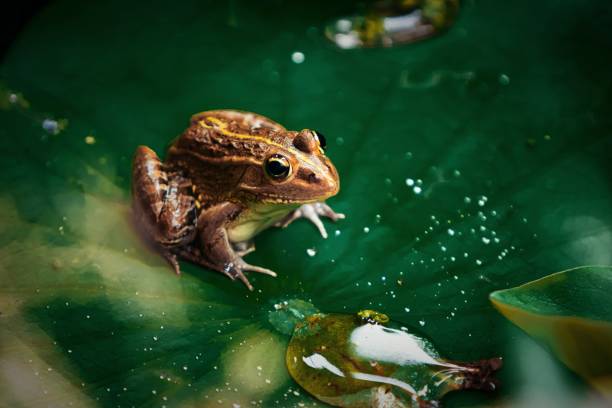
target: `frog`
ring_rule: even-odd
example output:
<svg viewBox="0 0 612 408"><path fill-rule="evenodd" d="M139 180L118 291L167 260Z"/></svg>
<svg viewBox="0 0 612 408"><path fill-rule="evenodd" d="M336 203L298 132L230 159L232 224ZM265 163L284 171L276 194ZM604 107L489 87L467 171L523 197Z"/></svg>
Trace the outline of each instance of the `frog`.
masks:
<svg viewBox="0 0 612 408"><path fill-rule="evenodd" d="M247 263L243 258L256 249L252 238L270 227L286 227L297 219L303 218L313 223L323 238L328 236L322 218L338 221L345 218L345 214L335 212L325 201L339 193L340 185L338 172L326 153L327 145L326 138L321 132L310 129L291 131L278 123L260 114L237 110L222 109L201 112L193 115L186 130L171 142L163 161L149 146L137 146L132 163L132 212L136 226L153 246L166 260L177 275L181 274L179 260L184 260L221 273L233 280L240 279L251 292L254 288L244 273L248 271L276 277L276 271Z"/></svg>

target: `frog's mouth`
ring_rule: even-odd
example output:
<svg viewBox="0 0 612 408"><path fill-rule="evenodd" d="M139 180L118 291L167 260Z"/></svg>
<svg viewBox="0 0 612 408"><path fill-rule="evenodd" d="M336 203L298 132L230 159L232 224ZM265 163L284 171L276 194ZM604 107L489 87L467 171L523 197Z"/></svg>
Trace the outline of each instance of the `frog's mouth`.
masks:
<svg viewBox="0 0 612 408"><path fill-rule="evenodd" d="M283 194L277 194L269 192L263 192L257 188L250 188L246 187L241 189L247 196L248 201L252 201L262 203L274 205L275 204L297 205L308 204L325 201L327 199L335 195L336 192L321 195L313 196L306 198L298 195L290 196L289 197Z"/></svg>
<svg viewBox="0 0 612 408"><path fill-rule="evenodd" d="M280 205L293 205L298 206L303 204L307 204L319 202L323 201L329 197L327 196L319 197L307 199L303 199L297 198L291 199L284 197L271 194L263 194L258 192L254 194L250 199L261 203L273 205L277 204Z"/></svg>
<svg viewBox="0 0 612 408"><path fill-rule="evenodd" d="M263 188L258 186L240 185L238 189L245 197L249 201L273 204L306 204L325 201L327 199L337 194L339 187L332 189L327 188L321 189L313 189L306 186L303 188L295 187L289 183L286 185L281 185L269 186L269 188Z"/></svg>

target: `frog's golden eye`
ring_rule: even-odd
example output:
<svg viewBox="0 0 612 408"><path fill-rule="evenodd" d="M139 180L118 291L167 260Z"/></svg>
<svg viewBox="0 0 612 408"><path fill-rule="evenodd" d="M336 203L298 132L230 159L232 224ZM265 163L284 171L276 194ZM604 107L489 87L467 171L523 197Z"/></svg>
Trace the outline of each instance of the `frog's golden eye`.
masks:
<svg viewBox="0 0 612 408"><path fill-rule="evenodd" d="M267 159L265 163L265 170L268 175L275 180L279 180L288 178L291 174L291 166L287 158L279 154L274 154Z"/></svg>
<svg viewBox="0 0 612 408"><path fill-rule="evenodd" d="M326 138L321 132L317 131L313 131L314 134L320 146L323 150L325 150L327 146Z"/></svg>

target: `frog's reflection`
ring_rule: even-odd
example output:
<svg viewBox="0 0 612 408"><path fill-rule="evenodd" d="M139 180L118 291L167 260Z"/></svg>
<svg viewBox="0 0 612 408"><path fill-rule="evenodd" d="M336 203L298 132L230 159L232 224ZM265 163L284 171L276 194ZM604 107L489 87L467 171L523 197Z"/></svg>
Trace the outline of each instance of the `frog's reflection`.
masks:
<svg viewBox="0 0 612 408"><path fill-rule="evenodd" d="M430 37L448 28L453 23L459 8L459 0L384 0L375 3L372 7L363 14L340 18L328 25L325 31L327 37L339 47L345 49L375 47L390 47L396 45L416 42Z"/></svg>

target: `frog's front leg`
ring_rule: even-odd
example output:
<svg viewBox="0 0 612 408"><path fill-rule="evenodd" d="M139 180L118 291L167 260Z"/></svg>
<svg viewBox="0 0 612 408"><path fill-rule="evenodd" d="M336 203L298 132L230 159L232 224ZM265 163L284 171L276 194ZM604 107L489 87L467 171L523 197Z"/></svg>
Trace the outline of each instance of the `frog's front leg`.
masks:
<svg viewBox="0 0 612 408"><path fill-rule="evenodd" d="M233 244L229 241L227 226L240 215L243 210L241 206L228 202L212 206L201 213L198 220L200 241L200 247L191 249L187 252L178 253L184 258L222 273L234 280L238 277L251 291L253 288L243 271L251 271L265 274L276 277L276 273L268 269L248 264L241 257L255 248L246 243Z"/></svg>
<svg viewBox="0 0 612 408"><path fill-rule="evenodd" d="M317 202L319 203L305 204L291 212L281 220L274 225L284 228L286 227L295 220L301 218L305 218L312 222L316 226L323 238L327 238L328 235L321 219L321 216L331 219L333 222L345 218L345 215L341 213L337 213L324 202Z"/></svg>
<svg viewBox="0 0 612 408"><path fill-rule="evenodd" d="M190 194L192 186L191 181L177 173L167 172L163 165L154 151L143 145L137 148L134 158L132 174L132 194L134 214L137 223L154 243L173 268L176 274L180 274L180 268L174 253L177 248L188 244L195 239L197 218L195 200Z"/></svg>

